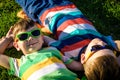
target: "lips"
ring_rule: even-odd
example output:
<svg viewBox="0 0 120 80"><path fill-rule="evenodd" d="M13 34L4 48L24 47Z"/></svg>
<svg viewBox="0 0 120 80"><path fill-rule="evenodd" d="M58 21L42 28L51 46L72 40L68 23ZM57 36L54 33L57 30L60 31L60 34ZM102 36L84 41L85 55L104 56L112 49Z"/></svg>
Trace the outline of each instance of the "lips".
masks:
<svg viewBox="0 0 120 80"><path fill-rule="evenodd" d="M33 42L35 43L31 43L26 46L31 46L37 44L39 42Z"/></svg>

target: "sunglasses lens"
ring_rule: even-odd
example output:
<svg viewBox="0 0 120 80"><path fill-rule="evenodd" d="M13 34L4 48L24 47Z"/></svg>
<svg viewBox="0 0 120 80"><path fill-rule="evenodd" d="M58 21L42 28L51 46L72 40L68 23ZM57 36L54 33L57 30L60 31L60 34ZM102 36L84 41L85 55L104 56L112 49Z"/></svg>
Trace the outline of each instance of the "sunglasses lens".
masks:
<svg viewBox="0 0 120 80"><path fill-rule="evenodd" d="M36 37L40 35L40 30L35 30L31 32L32 36Z"/></svg>
<svg viewBox="0 0 120 80"><path fill-rule="evenodd" d="M28 38L28 34L26 33L22 33L24 34L20 34L18 38L20 38L18 39L22 41L27 39Z"/></svg>
<svg viewBox="0 0 120 80"><path fill-rule="evenodd" d="M103 47L100 45L95 45L94 47L93 45L91 51L96 51L101 49Z"/></svg>
<svg viewBox="0 0 120 80"><path fill-rule="evenodd" d="M17 38L21 41L23 41L27 39L31 36L34 37L38 37L40 34L40 30L38 29L36 29L31 31L23 33L22 33L18 35L17 34Z"/></svg>
<svg viewBox="0 0 120 80"><path fill-rule="evenodd" d="M99 45L95 45L94 47L93 45L91 51L95 51L103 49L107 49L114 50L114 48L108 45L103 46Z"/></svg>

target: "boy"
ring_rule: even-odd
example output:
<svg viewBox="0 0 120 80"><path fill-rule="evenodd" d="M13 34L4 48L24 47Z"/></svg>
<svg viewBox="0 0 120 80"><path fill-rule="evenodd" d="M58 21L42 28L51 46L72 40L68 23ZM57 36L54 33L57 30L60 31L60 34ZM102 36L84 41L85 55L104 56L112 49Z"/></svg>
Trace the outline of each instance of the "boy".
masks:
<svg viewBox="0 0 120 80"><path fill-rule="evenodd" d="M8 32L6 36L7 37L2 38L0 42L0 65L8 69L10 74L15 75L19 77L23 80L79 80L76 74L68 70L64 64L64 63L69 63L70 62L71 64L71 59L69 59L65 60L59 51L55 48L51 47L42 49L43 42L44 44L43 38L40 31L32 20L26 20L22 19L13 26ZM2 55L7 47L11 44L12 43L13 43L13 45L17 50L18 51L22 51L24 55L19 59L14 58L3 55ZM13 40L14 38L14 42L11 42ZM63 61L61 60L64 60L64 62L63 64Z"/></svg>
<svg viewBox="0 0 120 80"><path fill-rule="evenodd" d="M111 38L112 37L108 37L101 34L95 29L91 22L87 20L80 10L78 10L74 4L68 0L31 0L33 1L27 0L16 0L16 1L23 9L27 15L29 17L39 24L44 26L46 28L57 37L57 41L50 42L50 45L55 47L61 51L64 55L75 60L79 61L84 67L85 73L87 77L88 80L115 80L119 73L119 66L114 52L116 52L117 48L114 42ZM81 66L80 65L79 69L82 70ZM101 66L100 67L100 68L97 67ZM106 64L109 63L111 64ZM104 62L104 66L103 64Z"/></svg>

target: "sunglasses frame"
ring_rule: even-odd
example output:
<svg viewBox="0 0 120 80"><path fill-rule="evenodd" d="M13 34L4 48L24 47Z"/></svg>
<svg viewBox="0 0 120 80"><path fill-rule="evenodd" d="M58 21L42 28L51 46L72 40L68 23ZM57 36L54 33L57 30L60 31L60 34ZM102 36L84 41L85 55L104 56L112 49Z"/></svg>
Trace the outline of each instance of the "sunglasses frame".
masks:
<svg viewBox="0 0 120 80"><path fill-rule="evenodd" d="M103 46L99 45L95 45L91 47L91 52L89 52L85 61L85 62L96 52L100 50L107 49L108 49L112 50L114 54L116 52L114 48L112 46L106 45ZM93 47L97 46L101 47L97 49L96 47L96 49Z"/></svg>
<svg viewBox="0 0 120 80"><path fill-rule="evenodd" d="M31 31L23 32L19 34L16 35L16 37L19 41L23 41L27 40L30 36L34 38L36 38L41 35L41 30L38 28L32 30ZM31 33L35 31L35 30L39 30L40 31L40 35L36 36L35 36ZM26 39L24 40L20 40L20 36L23 34L27 34L28 35Z"/></svg>

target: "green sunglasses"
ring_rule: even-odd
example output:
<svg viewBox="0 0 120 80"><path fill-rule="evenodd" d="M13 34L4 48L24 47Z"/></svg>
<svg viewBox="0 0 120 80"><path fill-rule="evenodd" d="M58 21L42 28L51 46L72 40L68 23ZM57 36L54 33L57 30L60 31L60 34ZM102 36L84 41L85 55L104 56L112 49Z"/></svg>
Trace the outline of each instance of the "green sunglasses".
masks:
<svg viewBox="0 0 120 80"><path fill-rule="evenodd" d="M40 36L41 33L39 28L26 32L21 33L16 35L16 38L21 41L23 41L27 40L30 36L36 38L39 36Z"/></svg>

